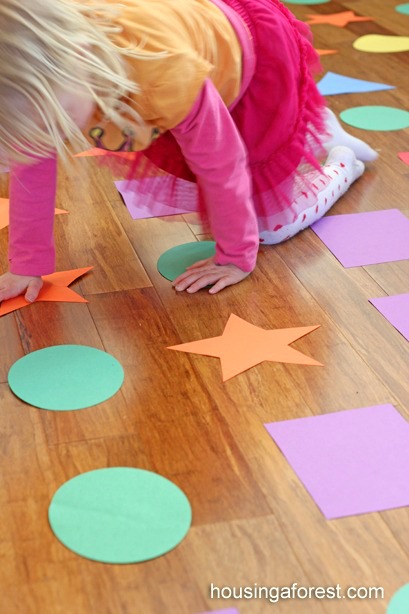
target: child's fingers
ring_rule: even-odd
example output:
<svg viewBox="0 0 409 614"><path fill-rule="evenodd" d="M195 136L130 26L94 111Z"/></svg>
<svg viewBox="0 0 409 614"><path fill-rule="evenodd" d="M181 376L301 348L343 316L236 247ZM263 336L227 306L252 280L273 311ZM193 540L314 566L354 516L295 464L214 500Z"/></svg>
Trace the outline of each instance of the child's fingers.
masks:
<svg viewBox="0 0 409 614"><path fill-rule="evenodd" d="M26 293L25 294L25 299L29 302L34 302L37 298L43 284L42 278L38 278L33 280L29 282Z"/></svg>
<svg viewBox="0 0 409 614"><path fill-rule="evenodd" d="M172 284L173 288L178 286L182 283L191 278L195 278L195 279L205 271L202 270L186 270L186 271L173 280Z"/></svg>
<svg viewBox="0 0 409 614"><path fill-rule="evenodd" d="M222 290L228 286L233 284L237 282L233 281L229 281L227 277L224 276L224 277L220 279L209 289L209 293L213 295Z"/></svg>
<svg viewBox="0 0 409 614"><path fill-rule="evenodd" d="M214 264L213 260L211 257L210 259L206 259L200 260L187 267L186 268L187 271L197 268L199 268L206 264Z"/></svg>
<svg viewBox="0 0 409 614"><path fill-rule="evenodd" d="M210 285L212 287L209 291L210 294L215 294L228 286L233 285L241 281L250 274L233 265L220 266L205 260L202 265L191 269L187 271L174 280L173 285L177 291L185 291L189 293L193 293Z"/></svg>
<svg viewBox="0 0 409 614"><path fill-rule="evenodd" d="M193 293L209 285L213 284L218 280L218 276L214 273L205 273L202 271L199 273L191 274L178 282L175 286L176 291L183 291L185 290L190 293Z"/></svg>
<svg viewBox="0 0 409 614"><path fill-rule="evenodd" d="M214 274L209 274L207 275L203 275L188 287L185 289L189 293L194 293L208 286L216 283L218 279L218 276Z"/></svg>

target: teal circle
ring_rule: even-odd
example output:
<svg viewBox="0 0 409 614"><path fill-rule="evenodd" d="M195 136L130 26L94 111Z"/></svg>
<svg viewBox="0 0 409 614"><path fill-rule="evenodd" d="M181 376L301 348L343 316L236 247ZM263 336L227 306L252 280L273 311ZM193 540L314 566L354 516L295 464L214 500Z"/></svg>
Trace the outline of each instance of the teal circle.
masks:
<svg viewBox="0 0 409 614"><path fill-rule="evenodd" d="M388 605L387 610L387 614L408 614L409 610L409 583L399 589L394 595Z"/></svg>
<svg viewBox="0 0 409 614"><path fill-rule="evenodd" d="M56 537L69 549L83 557L100 562L126 564L149 560L165 554L177 546L188 533L192 518L191 506L185 494L171 481L153 472L127 467L113 467L94 470L77 476L63 484L55 493L50 504L48 515L50 525Z"/></svg>
<svg viewBox="0 0 409 614"><path fill-rule="evenodd" d="M171 248L162 254L158 260L157 267L160 274L168 280L173 281L180 275L185 272L186 268L191 265L200 260L215 256L215 242L211 241L197 241L195 242L187 243Z"/></svg>
<svg viewBox="0 0 409 614"><path fill-rule="evenodd" d="M61 411L84 409L102 402L114 395L122 385L124 378L123 368L117 360L106 352L91 347L79 345L56 345L32 352L14 363L8 374L8 383L13 393L26 403L42 409Z"/></svg>
<svg viewBox="0 0 409 614"><path fill-rule="evenodd" d="M404 129L409 127L409 112L398 108L383 106L361 106L348 109L340 113L341 119L346 123L352 126L366 130L381 131L390 131Z"/></svg>
<svg viewBox="0 0 409 614"><path fill-rule="evenodd" d="M330 1L331 0L284 0L284 3L287 4L308 5L317 5L326 3Z"/></svg>
<svg viewBox="0 0 409 614"><path fill-rule="evenodd" d="M400 13L405 15L409 15L409 3L406 3L398 5L395 8L396 11Z"/></svg>

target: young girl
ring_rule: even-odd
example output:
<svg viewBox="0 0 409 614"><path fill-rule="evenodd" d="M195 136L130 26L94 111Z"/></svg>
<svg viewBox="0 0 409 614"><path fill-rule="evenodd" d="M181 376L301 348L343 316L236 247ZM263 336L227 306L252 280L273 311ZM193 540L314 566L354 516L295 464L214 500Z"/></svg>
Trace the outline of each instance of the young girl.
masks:
<svg viewBox="0 0 409 614"><path fill-rule="evenodd" d="M85 125L115 126L126 133L136 152L129 177L138 178L141 186L151 177L171 205L183 200L185 180L196 182L198 206L209 222L216 244L216 258L196 263L174 282L176 289L194 292L211 284L211 294L244 279L255 267L259 242L270 245L288 239L321 217L363 172L363 162L377 157L371 147L345 133L325 105L314 83L311 70L320 67L306 28L277 0L122 0L117 6L113 0L95 2L67 0L2 0L0 7L0 161L11 166L10 187L9 272L0 277L0 301L24 293L27 300L34 301L42 285L41 276L54 271L53 227L56 181L56 154L67 159L66 141L83 150ZM317 161L324 149L331 152L322 171ZM103 130L93 130L99 146Z"/></svg>

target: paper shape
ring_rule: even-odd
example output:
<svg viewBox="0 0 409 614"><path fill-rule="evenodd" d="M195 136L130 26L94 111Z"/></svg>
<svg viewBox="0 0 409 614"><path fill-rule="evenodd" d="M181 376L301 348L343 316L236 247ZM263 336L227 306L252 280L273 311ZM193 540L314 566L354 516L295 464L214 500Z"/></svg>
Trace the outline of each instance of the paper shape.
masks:
<svg viewBox="0 0 409 614"><path fill-rule="evenodd" d="M143 219L184 214L192 212L192 208L177 208L161 202L155 196L155 184L162 179L149 178L142 180L143 188L140 180L123 180L115 181L115 185L123 198L125 204L133 219ZM195 194L197 189L195 184L185 181L184 189L190 191Z"/></svg>
<svg viewBox="0 0 409 614"><path fill-rule="evenodd" d="M319 325L313 326L271 330L267 330L257 327L235 315L231 314L222 335L220 336L169 347L168 349L220 358L222 371L223 382L265 361L308 365L323 366L322 364L292 348L289 345L304 336L317 329Z"/></svg>
<svg viewBox="0 0 409 614"><path fill-rule="evenodd" d="M406 3L402 4L395 6L395 10L400 13L405 15L409 15L409 3Z"/></svg>
<svg viewBox="0 0 409 614"><path fill-rule="evenodd" d="M368 34L358 38L353 43L353 47L360 51L372 53L385 53L404 52L409 50L409 36L396 36L372 34Z"/></svg>
<svg viewBox="0 0 409 614"><path fill-rule="evenodd" d="M114 467L91 471L78 475L61 486L54 495L49 508L49 522L56 537L68 548L81 556L96 561L115 564L135 563L152 559L167 553L174 548L184 539L190 528L192 516L191 507L185 494L171 481L153 472L127 467Z"/></svg>
<svg viewBox="0 0 409 614"><path fill-rule="evenodd" d="M286 5L287 4L306 5L317 5L326 3L330 1L331 0L284 0Z"/></svg>
<svg viewBox="0 0 409 614"><path fill-rule="evenodd" d="M95 147L80 153L74 155L73 157L77 158L82 157L115 157L124 158L130 160L134 159L137 152L130 152L105 150L100 148Z"/></svg>
<svg viewBox="0 0 409 614"><path fill-rule="evenodd" d="M228 608L226 609L220 610L214 611L214 610L201 613L202 614L239 614L239 610L235 608Z"/></svg>
<svg viewBox="0 0 409 614"><path fill-rule="evenodd" d="M87 303L87 300L72 290L67 287L79 277L90 271L94 267L85 267L66 271L58 272L48 275L42 277L44 284L35 302L45 301L83 303ZM0 317L21 308L26 307L32 304L27 302L22 295L14 298L2 301L0 305Z"/></svg>
<svg viewBox="0 0 409 614"><path fill-rule="evenodd" d="M176 246L171 248L162 254L158 260L157 267L160 274L168 280L173 281L187 269L187 267L201 260L213 257L215 254L215 242L211 241L196 241Z"/></svg>
<svg viewBox="0 0 409 614"><path fill-rule="evenodd" d="M266 428L326 518L330 519L390 509L409 505L409 424L392 405L387 404L267 424Z"/></svg>
<svg viewBox="0 0 409 614"><path fill-rule="evenodd" d="M391 600L388 605L386 614L408 614L409 610L409 583L399 589L393 596Z"/></svg>
<svg viewBox="0 0 409 614"><path fill-rule="evenodd" d="M315 49L319 56L324 55L335 54L339 52L336 50L326 49L328 50L319 49Z"/></svg>
<svg viewBox="0 0 409 614"><path fill-rule="evenodd" d="M103 402L112 397L122 385L124 378L124 372L122 366L114 357L103 351L91 347L79 345L56 345L32 352L15 362L8 373L8 383L14 394L26 403L38 408L53 411L64 411L84 409Z"/></svg>
<svg viewBox="0 0 409 614"><path fill-rule="evenodd" d="M304 22L311 25L326 24L333 25L339 27L344 27L352 22L358 22L373 21L373 18L370 17L358 16L352 11L346 11L342 12L324 15L308 14L307 17L310 18Z"/></svg>
<svg viewBox="0 0 409 614"><path fill-rule="evenodd" d="M404 129L409 127L409 112L405 110L392 107L375 106L363 106L351 108L343 111L340 114L341 119L346 123L360 129L379 131L390 131Z"/></svg>
<svg viewBox="0 0 409 614"><path fill-rule="evenodd" d="M9 224L9 199L4 198L0 198L0 230L7 227ZM64 214L68 214L68 211L55 208L55 215Z"/></svg>
<svg viewBox="0 0 409 614"><path fill-rule="evenodd" d="M409 341L409 293L403 294L370 299L369 300L384 317Z"/></svg>
<svg viewBox="0 0 409 614"><path fill-rule="evenodd" d="M329 71L317 84L318 89L322 95L326 96L331 95L353 93L378 91L395 89L395 86L394 86L353 78Z"/></svg>
<svg viewBox="0 0 409 614"><path fill-rule="evenodd" d="M409 152L400 152L398 155L401 160L408 165L409 165Z"/></svg>
<svg viewBox="0 0 409 614"><path fill-rule="evenodd" d="M311 226L313 230L341 263L345 267L362 266L409 259L409 220L398 209L386 210L349 214L326 216Z"/></svg>
<svg viewBox="0 0 409 614"><path fill-rule="evenodd" d="M0 230L7 227L9 224L9 199L4 198L0 198Z"/></svg>

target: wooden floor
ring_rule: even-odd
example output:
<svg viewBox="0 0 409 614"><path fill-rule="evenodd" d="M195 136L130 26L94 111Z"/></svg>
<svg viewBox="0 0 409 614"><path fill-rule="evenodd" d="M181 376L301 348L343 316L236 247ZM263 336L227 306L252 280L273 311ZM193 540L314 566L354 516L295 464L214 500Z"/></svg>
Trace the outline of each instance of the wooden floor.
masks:
<svg viewBox="0 0 409 614"><path fill-rule="evenodd" d="M345 270L310 229L281 246L261 248L256 272L239 285L214 296L176 294L155 268L158 257L166 248L204 237L198 227L182 217L132 221L108 174L91 159L81 159L67 174L60 174L58 205L71 213L55 218L59 270L94 265L93 271L71 287L89 299L87 304L39 303L0 319L0 588L0 612L7 614L191 614L236 606L242 614L277 612L378 614L385 612L387 601L409 578L409 509L405 508L330 521L325 519L265 429L264 423L391 402L409 420L408 343L368 302L368 298L408 291L409 261ZM48 526L47 511L51 497L62 483L83 471L112 466L130 466L153 470L174 481L187 495L193 507L193 527L182 544L166 556L143 564L114 566L82 560L59 543ZM126 369L122 389L110 400L94 408L75 412L48 412L29 407L13 396L7 384L8 369L24 354L44 347L64 343L89 345L112 353ZM327 25L313 26L317 48L337 49L340 53L322 57L324 69L364 79L397 85L397 90L330 97L327 102L335 112L364 103L408 107L409 53L369 55L352 49L354 38L365 33L409 34L409 18L396 13L393 0L352 0L307 7L291 5L297 17L348 10L376 18L374 23L354 23L343 29ZM217 359L167 351L166 346L221 334L231 312L265 329L321 324L313 334L297 342L296 347L325 364L324 369L267 362L223 384ZM408 131L366 133L350 129L380 151L380 158L334 208L334 214L397 208L409 215L408 191L409 169L396 155L408 149ZM209 586L287 586L295 582L304 586L383 586L385 600L287 600L274 605L263 600L210 600ZM7 230L0 232L1 267L6 268ZM6 180L2 181L0 196L7 196Z"/></svg>

